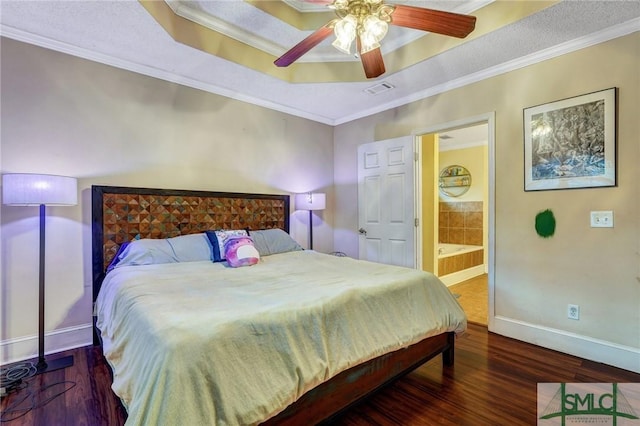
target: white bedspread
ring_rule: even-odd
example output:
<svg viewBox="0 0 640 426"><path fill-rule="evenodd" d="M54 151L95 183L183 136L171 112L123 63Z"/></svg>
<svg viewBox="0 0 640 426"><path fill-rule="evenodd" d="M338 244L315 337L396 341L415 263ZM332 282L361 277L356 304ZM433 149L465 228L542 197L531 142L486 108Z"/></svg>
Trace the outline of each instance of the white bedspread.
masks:
<svg viewBox="0 0 640 426"><path fill-rule="evenodd" d="M311 251L298 251L263 257L258 265L233 269L221 263L195 262L117 268L107 275L97 301L97 323L102 335L105 356L114 371L113 389L128 409L127 425L254 425L277 414L310 389L353 365L446 331L462 332L466 327L466 316L449 290L433 275L415 270L321 254Z"/></svg>

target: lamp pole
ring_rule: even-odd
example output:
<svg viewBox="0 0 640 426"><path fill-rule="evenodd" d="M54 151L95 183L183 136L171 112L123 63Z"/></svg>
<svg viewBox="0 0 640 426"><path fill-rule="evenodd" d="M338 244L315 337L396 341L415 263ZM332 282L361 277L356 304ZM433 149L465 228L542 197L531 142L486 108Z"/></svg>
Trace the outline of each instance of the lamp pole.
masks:
<svg viewBox="0 0 640 426"><path fill-rule="evenodd" d="M309 246L310 250L313 250L313 226L312 215L313 211L311 210L309 210L309 229L310 233L309 238Z"/></svg>
<svg viewBox="0 0 640 426"><path fill-rule="evenodd" d="M38 347L38 362L36 366L37 372L46 371L47 365L44 355L44 327L45 289L45 208L45 204L40 204L39 209L40 220L39 257L39 323L38 334L39 338Z"/></svg>

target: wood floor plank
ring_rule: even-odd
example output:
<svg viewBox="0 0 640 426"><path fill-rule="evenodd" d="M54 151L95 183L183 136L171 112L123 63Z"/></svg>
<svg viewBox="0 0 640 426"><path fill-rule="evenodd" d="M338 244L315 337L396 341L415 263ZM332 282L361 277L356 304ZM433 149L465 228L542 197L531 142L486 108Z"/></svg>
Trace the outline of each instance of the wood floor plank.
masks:
<svg viewBox="0 0 640 426"><path fill-rule="evenodd" d="M474 425L536 425L536 412L537 384L553 382L596 382L603 383L640 382L640 374L635 373L542 348L488 332L486 327L470 324L467 332L457 338L454 367L443 367L439 356L402 378L381 389L375 394L332 419L329 424L339 426L371 426ZM111 373L99 347L90 346L65 352L74 356L73 367L26 379L27 387L2 399L0 406L4 420L7 414L5 410L29 392L33 392L36 403L43 401L55 392L55 386L43 393L38 390L56 383L73 382L75 386L61 396L42 406L37 407L21 418L4 424L15 426L85 425L90 426L122 426L126 419L126 411L111 390Z"/></svg>

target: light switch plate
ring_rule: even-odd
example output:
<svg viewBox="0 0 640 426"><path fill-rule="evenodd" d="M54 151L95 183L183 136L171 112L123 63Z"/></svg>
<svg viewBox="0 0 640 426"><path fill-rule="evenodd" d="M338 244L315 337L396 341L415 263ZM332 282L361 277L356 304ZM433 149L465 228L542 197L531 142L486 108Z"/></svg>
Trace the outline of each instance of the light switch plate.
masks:
<svg viewBox="0 0 640 426"><path fill-rule="evenodd" d="M590 216L590 221L591 227L608 227L613 228L614 224L613 215L613 211L591 211Z"/></svg>

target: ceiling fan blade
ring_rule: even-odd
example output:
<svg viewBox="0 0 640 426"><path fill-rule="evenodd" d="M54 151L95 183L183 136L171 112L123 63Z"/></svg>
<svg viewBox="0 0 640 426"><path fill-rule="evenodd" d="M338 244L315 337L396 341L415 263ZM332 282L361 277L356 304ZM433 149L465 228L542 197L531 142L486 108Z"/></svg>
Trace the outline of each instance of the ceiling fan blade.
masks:
<svg viewBox="0 0 640 426"><path fill-rule="evenodd" d="M379 47L375 49L364 53L360 53L361 61L364 68L365 74L367 78L375 78L385 73L385 67L383 58ZM360 39L361 38L357 37L357 44L358 52L362 51L361 50L361 44Z"/></svg>
<svg viewBox="0 0 640 426"><path fill-rule="evenodd" d="M287 67L298 59L333 33L333 27L332 29L333 20L316 31L289 50L282 55L282 56L273 62L279 67Z"/></svg>
<svg viewBox="0 0 640 426"><path fill-rule="evenodd" d="M475 27L476 17L472 16L436 10L403 5L394 5L395 9L391 15L391 24L455 37L462 38L466 37Z"/></svg>

